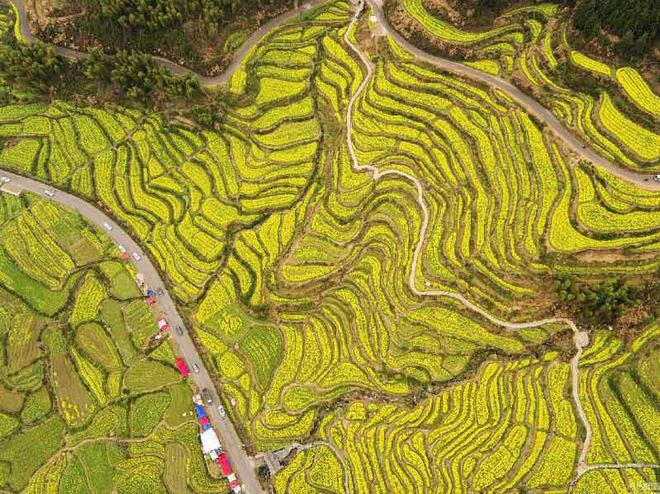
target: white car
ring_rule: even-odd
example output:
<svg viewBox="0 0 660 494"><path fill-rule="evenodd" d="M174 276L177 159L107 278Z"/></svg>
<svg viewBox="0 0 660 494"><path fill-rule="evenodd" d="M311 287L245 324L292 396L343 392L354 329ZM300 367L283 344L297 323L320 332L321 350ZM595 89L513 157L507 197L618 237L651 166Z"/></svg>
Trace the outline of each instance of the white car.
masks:
<svg viewBox="0 0 660 494"><path fill-rule="evenodd" d="M135 261L140 261L141 257L137 252L133 252L131 255Z"/></svg>
<svg viewBox="0 0 660 494"><path fill-rule="evenodd" d="M104 222L103 225L107 231L112 231L113 228L112 225L107 222Z"/></svg>
<svg viewBox="0 0 660 494"><path fill-rule="evenodd" d="M56 194L53 191L46 189L45 188L44 193L45 195L52 198Z"/></svg>
<svg viewBox="0 0 660 494"><path fill-rule="evenodd" d="M660 174L654 176L654 181L659 182L660 182Z"/></svg>
<svg viewBox="0 0 660 494"><path fill-rule="evenodd" d="M122 245L120 244L117 246L119 251L123 254L126 253L127 249Z"/></svg>
<svg viewBox="0 0 660 494"><path fill-rule="evenodd" d="M195 363L193 363L192 366L193 370L195 373L199 373L200 371L200 370L199 366Z"/></svg>
<svg viewBox="0 0 660 494"><path fill-rule="evenodd" d="M12 180L10 178L6 176L2 176L1 178L0 176L0 182L3 183L8 183Z"/></svg>
<svg viewBox="0 0 660 494"><path fill-rule="evenodd" d="M217 407L220 417L224 419L226 416L226 411L223 405L218 405L218 407Z"/></svg>

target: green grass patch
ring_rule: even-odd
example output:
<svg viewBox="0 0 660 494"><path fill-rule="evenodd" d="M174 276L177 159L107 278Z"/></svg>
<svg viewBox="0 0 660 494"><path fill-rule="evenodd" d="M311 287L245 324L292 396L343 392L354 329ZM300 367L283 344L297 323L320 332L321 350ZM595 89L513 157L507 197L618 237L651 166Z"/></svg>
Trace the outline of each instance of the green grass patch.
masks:
<svg viewBox="0 0 660 494"><path fill-rule="evenodd" d="M24 431L0 443L0 462L5 461L11 465L11 472L7 477L7 483L12 489L17 490L23 489L34 472L52 456L56 453L60 446L64 433L64 423L60 417L52 417L46 421L30 429Z"/></svg>
<svg viewBox="0 0 660 494"><path fill-rule="evenodd" d="M124 385L130 392L135 393L156 389L171 384L178 382L180 378L179 374L172 368L151 360L142 360L133 364L126 372L124 378Z"/></svg>
<svg viewBox="0 0 660 494"><path fill-rule="evenodd" d="M30 424L33 423L47 415L52 410L52 402L48 390L44 385L38 390L28 395L21 413L21 421L26 424Z"/></svg>
<svg viewBox="0 0 660 494"><path fill-rule="evenodd" d="M150 434L163 417L165 411L169 406L172 400L168 392L159 392L145 395L138 397L131 403L129 415L129 429L132 437L144 437Z"/></svg>

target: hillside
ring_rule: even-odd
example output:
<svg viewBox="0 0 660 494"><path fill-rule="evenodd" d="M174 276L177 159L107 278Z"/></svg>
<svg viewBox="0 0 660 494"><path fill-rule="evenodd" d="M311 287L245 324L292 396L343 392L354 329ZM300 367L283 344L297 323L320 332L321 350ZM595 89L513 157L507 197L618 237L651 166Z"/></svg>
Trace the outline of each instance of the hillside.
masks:
<svg viewBox="0 0 660 494"><path fill-rule="evenodd" d="M0 455L0 488L5 492L100 492L139 493L188 488L197 493L226 488L225 481L212 478L199 451L198 426L190 415L192 387L181 380L173 365L173 351L168 340L152 340L158 330L153 316L134 280L134 270L119 258L119 251L103 234L87 225L80 217L34 196L24 195L19 199L4 194L0 195Z"/></svg>
<svg viewBox="0 0 660 494"><path fill-rule="evenodd" d="M215 126L205 127L145 110L26 96L0 108L0 166L86 198L122 224L162 273L250 455L275 493L469 492L620 493L658 482L660 448L657 367L660 337L656 302L660 255L660 187L652 178L660 172L658 122L660 96L637 69L593 59L570 44L558 4L537 4L503 12L492 30L467 30L433 16L420 0L403 0L390 16L407 16L401 32L422 48L466 62L460 66L396 41L374 5L333 0L275 28L256 43L226 83L201 85L217 107ZM161 472L164 440L158 427L140 451L155 451L151 472ZM185 478L191 487L194 479L216 484L195 465ZM519 86L545 106L521 104ZM25 264L18 271L36 276L48 271ZM63 493L62 475L54 474Z"/></svg>
<svg viewBox="0 0 660 494"><path fill-rule="evenodd" d="M259 25L294 6L294 0L243 0L239 2L222 0L154 0L60 0L56 1L28 0L27 5L32 31L43 41L84 51L99 49L111 54L119 50L136 51L167 58L207 75L213 75L224 69L230 61L233 53Z"/></svg>

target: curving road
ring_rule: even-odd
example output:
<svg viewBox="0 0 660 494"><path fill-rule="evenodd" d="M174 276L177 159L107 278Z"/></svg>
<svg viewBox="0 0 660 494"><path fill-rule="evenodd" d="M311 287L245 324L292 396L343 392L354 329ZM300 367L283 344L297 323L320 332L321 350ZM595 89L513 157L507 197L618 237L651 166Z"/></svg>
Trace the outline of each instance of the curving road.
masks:
<svg viewBox="0 0 660 494"><path fill-rule="evenodd" d="M561 318L552 318L522 323L513 323L498 319L460 294L441 290L418 290L416 282L417 267L429 222L429 212L424 199L424 188L415 177L397 170L379 170L371 165L360 165L356 157L352 139L352 116L354 104L366 87L373 74L373 69L369 60L350 40L349 33L356 23L364 7L364 0L360 0L348 30L344 33L344 40L361 60L367 71L366 76L348 103L346 121L348 147L353 167L356 171L371 173L375 181L382 176L395 174L411 182L418 192L418 202L423 215L423 222L415 249L408 282L411 291L419 296L440 296L453 298L498 326L511 330L537 327L551 323L565 323L573 329L576 352L571 362L573 400L580 419L585 428L585 438L578 462L575 480L588 470L599 468L623 468L623 465L586 465L586 456L591 440L592 430L579 396L579 359L589 340L587 333L579 330L572 320ZM547 109L507 81L456 62L429 54L412 45L390 26L377 0L367 0L383 29L407 51L420 60L442 69L474 79L502 90L527 111L543 122L579 156L610 172L643 188L660 190L660 183L654 182L651 175L622 168L599 155L580 141ZM231 423L227 420L221 421L213 407L211 417L232 460L238 475L249 493L262 491L250 462ZM204 85L221 84L229 79L255 44L270 30L323 0L313 0L301 7L273 19L259 28L242 46L225 72L215 77L209 77L196 74ZM213 390L213 398L217 402L218 398L211 380L188 334L181 336L173 333L187 361L200 363L200 373L193 376L197 385ZM53 199L76 210L92 222L102 227L104 222L112 222L104 213L79 198L59 191ZM137 264L150 285L164 286L158 272L144 255ZM46 186L34 180L7 173L13 180L13 185L40 195ZM29 30L24 6L20 0L9 0L17 9L21 34L26 41L36 40ZM173 325L184 325L169 295L166 291L162 311ZM109 236L131 250L139 251L138 245L116 224ZM165 59L157 58L158 62L179 76L193 71ZM84 53L56 46L56 51L64 56L78 59L84 57ZM641 465L633 464L626 467L637 468Z"/></svg>
<svg viewBox="0 0 660 494"><path fill-rule="evenodd" d="M428 63L446 71L461 75L499 89L505 93L523 108L542 122L574 152L583 159L587 160L621 178L648 190L660 190L660 182L654 181L652 173L628 169L601 156L580 140L556 118L553 113L509 82L500 78L454 61L430 54L414 46L399 34L389 23L378 0L366 0L373 10L379 23L386 33L390 36L407 51L421 61ZM234 74L250 51L269 31L326 0L311 0L299 7L272 19L257 29L236 52L231 63L224 72L216 76L206 76L161 57L153 57L160 65L167 68L175 75L194 74L203 85L210 86L225 83ZM38 40L30 31L24 0L7 0L14 6L19 18L19 29L23 40L30 42ZM85 53L58 46L54 46L56 52L68 58L80 59L84 57Z"/></svg>
<svg viewBox="0 0 660 494"><path fill-rule="evenodd" d="M372 8L379 23L387 34L393 38L403 49L416 57L417 59L435 66L441 69L473 79L499 89L504 92L529 113L533 115L541 121L573 151L583 159L587 160L619 177L646 189L655 190L660 190L660 182L654 182L652 173L627 169L601 156L580 140L568 129L564 126L554 114L528 95L509 82L496 76L478 70L460 63L427 53L413 45L396 31L389 23L378 0L366 0Z"/></svg>
<svg viewBox="0 0 660 494"><path fill-rule="evenodd" d="M197 77L202 85L211 86L227 82L239 67L250 51L265 35L281 24L292 19L326 0L309 0L298 7L273 18L259 27L240 47L234 54L232 61L228 67L220 74L216 76L208 76L197 73L190 69L165 58L156 56L153 57L158 64L168 69L175 75L182 76L191 74ZM40 41L30 31L24 0L8 0L14 8L19 20L19 30L23 41L28 42ZM81 60L88 54L83 52L51 44L57 53L67 58Z"/></svg>
<svg viewBox="0 0 660 494"><path fill-rule="evenodd" d="M580 330L572 320L565 318L550 318L520 323L513 323L498 318L459 293L442 290L418 290L416 277L419 258L423 249L429 223L429 211L424 198L424 189L419 180L409 174L396 169L380 170L372 165L359 163L355 152L353 140L352 114L356 102L367 87L374 72L370 60L350 39L351 30L359 18L365 2L361 0L349 27L344 34L344 40L361 61L366 70L366 75L356 91L349 100L346 113L347 145L352 166L355 171L370 173L375 181L386 175L397 175L413 184L417 191L417 201L422 213L422 222L411 265L408 281L409 288L416 295L422 297L427 296L452 298L496 325L510 331L540 327L547 324L559 323L568 325L573 332L573 339L575 353L570 361L572 397L576 411L585 429L585 436L577 463L575 476L570 486L571 491L579 478L589 470L613 468L646 468L649 464L610 464L588 465L586 459L592 438L593 432L579 395L579 361L584 349L589 343L588 333Z"/></svg>
<svg viewBox="0 0 660 494"><path fill-rule="evenodd" d="M200 369L199 373L191 373L192 380L199 389L208 388L216 405L206 407L209 417L231 462L239 480L248 494L264 494L251 460L247 455L231 421L227 417L221 418L216 406L221 403L213 382L188 332L184 330L183 335L179 335L175 330L171 330L170 335L176 342L182 355L191 367L196 362ZM119 225L99 209L80 198L37 181L4 170L0 164L2 175L11 178L10 186L44 197L76 211L88 221L98 227L116 243L125 246L128 252L143 253L137 242ZM148 256L142 254L139 261L133 261L138 271L144 275L146 284L151 287L162 287L164 293L159 298L159 309L172 328L179 326L186 329L184 321L180 315L160 275ZM56 192L51 199L42 193L47 189ZM109 232L104 226L104 222L113 226Z"/></svg>

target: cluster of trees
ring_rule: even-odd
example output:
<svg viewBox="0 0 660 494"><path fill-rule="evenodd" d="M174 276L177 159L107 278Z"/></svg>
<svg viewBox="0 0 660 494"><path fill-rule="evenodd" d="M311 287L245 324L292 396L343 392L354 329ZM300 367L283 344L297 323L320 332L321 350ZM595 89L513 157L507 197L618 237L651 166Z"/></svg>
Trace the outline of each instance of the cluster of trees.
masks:
<svg viewBox="0 0 660 494"><path fill-rule="evenodd" d="M554 289L561 301L565 303L584 323L591 325L599 324L610 325L623 315L627 309L636 304L641 298L639 289L626 283L623 279L615 277L609 277L598 283L594 284L578 283L574 276L558 276L554 283Z"/></svg>
<svg viewBox="0 0 660 494"><path fill-rule="evenodd" d="M200 91L199 80L190 74L182 77L173 76L170 71L163 67L159 66L151 56L140 52L121 50L110 57L95 51L82 61L83 72L90 81L96 81L115 86L128 96L140 102L147 103L151 100L161 97L181 97L190 98Z"/></svg>
<svg viewBox="0 0 660 494"><path fill-rule="evenodd" d="M11 40L0 43L0 72L6 82L18 88L45 93L50 86L65 74L68 63L64 58L56 54L53 48L39 43L21 44Z"/></svg>
<svg viewBox="0 0 660 494"><path fill-rule="evenodd" d="M67 93L67 89L89 86L95 94L100 84L110 90L144 105L150 105L156 101L168 98L184 98L189 99L200 94L201 90L198 79L191 75L180 77L173 76L170 71L158 65L152 57L144 53L121 50L113 55L105 55L99 52L94 52L79 62L70 61L55 53L54 49L41 43L22 44L12 40L5 40L0 46L0 77L15 90L41 94L50 93L57 97Z"/></svg>
<svg viewBox="0 0 660 494"><path fill-rule="evenodd" d="M238 15L244 15L262 8L292 4L291 0L86 0L86 11L90 14L90 21L99 20L109 23L116 23L128 30L136 31L141 30L156 31L181 26L186 22L192 20L199 20L209 35L215 35L221 27L231 21Z"/></svg>
<svg viewBox="0 0 660 494"><path fill-rule="evenodd" d="M660 3L656 0L580 0L576 5L572 24L585 35L590 38L597 36L602 29L620 37L620 41L614 45L615 50L623 55L637 57L642 56L655 46L660 38Z"/></svg>
<svg viewBox="0 0 660 494"><path fill-rule="evenodd" d="M149 0L94 0L90 2L90 7L95 8L100 17L116 22L124 28L156 30L167 28L180 23L184 17L180 7L180 2L176 0L159 0L155 1Z"/></svg>

